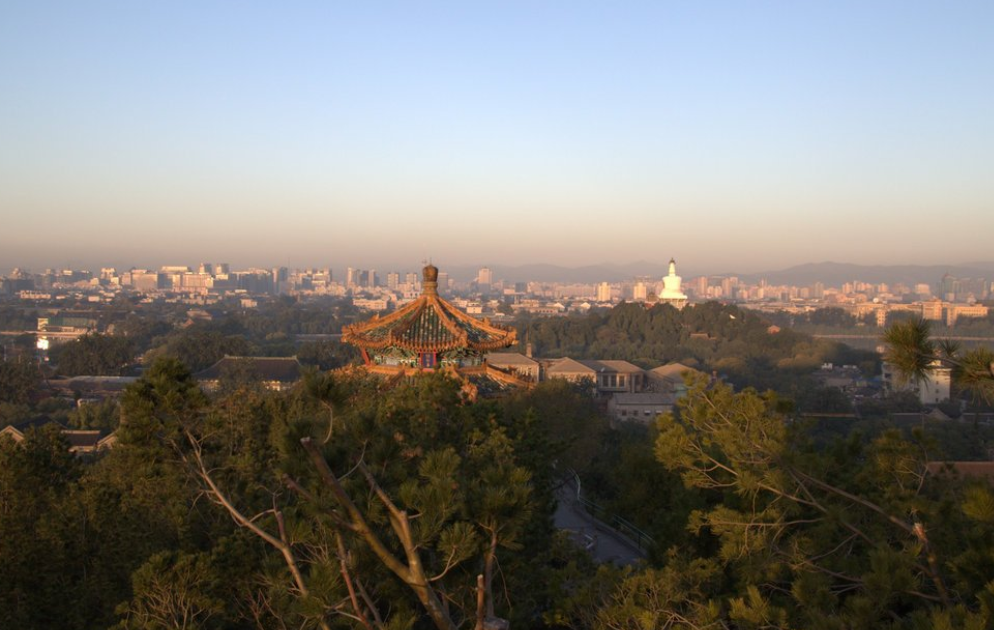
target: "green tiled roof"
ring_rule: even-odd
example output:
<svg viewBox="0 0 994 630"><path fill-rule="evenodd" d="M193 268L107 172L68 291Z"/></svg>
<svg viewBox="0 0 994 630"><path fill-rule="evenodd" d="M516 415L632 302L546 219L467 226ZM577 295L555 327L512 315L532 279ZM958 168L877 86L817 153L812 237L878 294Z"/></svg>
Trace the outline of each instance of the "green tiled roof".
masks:
<svg viewBox="0 0 994 630"><path fill-rule="evenodd" d="M487 351L507 347L515 342L515 331L472 318L438 296L424 296L387 317L344 328L343 341L371 350L385 349L394 346L418 352L437 352L459 348Z"/></svg>

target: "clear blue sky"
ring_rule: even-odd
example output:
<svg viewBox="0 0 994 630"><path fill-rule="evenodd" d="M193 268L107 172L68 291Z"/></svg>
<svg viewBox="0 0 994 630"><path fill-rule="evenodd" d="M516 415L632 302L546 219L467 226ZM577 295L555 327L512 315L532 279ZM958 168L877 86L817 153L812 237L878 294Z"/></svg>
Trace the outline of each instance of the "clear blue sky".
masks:
<svg viewBox="0 0 994 630"><path fill-rule="evenodd" d="M753 271L826 260L862 263L952 263L994 259L994 2L456 2L50 2L27 0L0 3L0 268L214 261L242 264L343 265L414 268L427 255L442 264L550 262L567 265L677 258L685 269Z"/></svg>

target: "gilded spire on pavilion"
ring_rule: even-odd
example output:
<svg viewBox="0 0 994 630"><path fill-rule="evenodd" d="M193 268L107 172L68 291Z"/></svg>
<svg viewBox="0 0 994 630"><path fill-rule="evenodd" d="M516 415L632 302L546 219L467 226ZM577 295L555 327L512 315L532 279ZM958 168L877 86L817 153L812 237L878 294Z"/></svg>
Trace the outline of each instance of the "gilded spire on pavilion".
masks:
<svg viewBox="0 0 994 630"><path fill-rule="evenodd" d="M342 341L358 346L367 365L406 368L467 367L481 364L484 353L508 347L516 343L516 332L512 329L476 319L463 312L439 296L437 288L438 269L429 263L423 270L423 291L419 298L387 316L344 327Z"/></svg>

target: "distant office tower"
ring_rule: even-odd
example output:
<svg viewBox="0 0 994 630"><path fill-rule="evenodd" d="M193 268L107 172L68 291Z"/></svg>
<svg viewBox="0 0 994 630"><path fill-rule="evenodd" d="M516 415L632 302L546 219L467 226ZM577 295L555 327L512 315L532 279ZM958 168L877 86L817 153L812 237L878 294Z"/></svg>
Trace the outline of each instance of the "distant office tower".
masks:
<svg viewBox="0 0 994 630"><path fill-rule="evenodd" d="M611 301L611 288L608 282L601 282L597 288L597 296L596 298L598 302L606 303Z"/></svg>
<svg viewBox="0 0 994 630"><path fill-rule="evenodd" d="M405 276L405 283L413 287L417 285L418 281L418 274L413 272L408 272Z"/></svg>
<svg viewBox="0 0 994 630"><path fill-rule="evenodd" d="M221 274L225 275L230 274L230 265L227 263L217 263L215 270L217 274Z"/></svg>
<svg viewBox="0 0 994 630"><path fill-rule="evenodd" d="M140 291L153 291L165 287L165 274L158 273L153 271L139 270L133 270L131 273L131 284L134 289Z"/></svg>
<svg viewBox="0 0 994 630"><path fill-rule="evenodd" d="M285 267L273 267L272 272L273 292L276 294L281 294L289 290L289 270Z"/></svg>
<svg viewBox="0 0 994 630"><path fill-rule="evenodd" d="M387 288L391 290L397 290L399 283L400 275L396 272L389 272L387 275Z"/></svg>
<svg viewBox="0 0 994 630"><path fill-rule="evenodd" d="M635 282L633 289L633 300L637 302L642 302L646 301L647 295L647 288L646 283L642 281Z"/></svg>
<svg viewBox="0 0 994 630"><path fill-rule="evenodd" d="M347 288L353 288L360 285L360 277L363 272L359 269L348 267L346 273L346 284L345 282Z"/></svg>
<svg viewBox="0 0 994 630"><path fill-rule="evenodd" d="M200 274L213 275L214 271L214 267L211 263L201 262L198 268L198 273Z"/></svg>
<svg viewBox="0 0 994 630"><path fill-rule="evenodd" d="M173 289L192 290L201 290L209 288L213 286L213 278L209 273L195 273L177 275L178 283L174 282Z"/></svg>
<svg viewBox="0 0 994 630"><path fill-rule="evenodd" d="M448 292L451 287L451 281L448 272L439 272L438 277L438 290L441 292Z"/></svg>
<svg viewBox="0 0 994 630"><path fill-rule="evenodd" d="M939 296L948 301L954 301L957 282L956 278L947 273L942 276L939 286Z"/></svg>
<svg viewBox="0 0 994 630"><path fill-rule="evenodd" d="M692 280L690 284L694 294L700 298L706 297L708 292L709 284L708 278L705 276L701 276Z"/></svg>
<svg viewBox="0 0 994 630"><path fill-rule="evenodd" d="M477 279L477 283L481 288L485 287L489 287L492 283L493 279L492 275L492 271L487 267L482 267L478 273Z"/></svg>

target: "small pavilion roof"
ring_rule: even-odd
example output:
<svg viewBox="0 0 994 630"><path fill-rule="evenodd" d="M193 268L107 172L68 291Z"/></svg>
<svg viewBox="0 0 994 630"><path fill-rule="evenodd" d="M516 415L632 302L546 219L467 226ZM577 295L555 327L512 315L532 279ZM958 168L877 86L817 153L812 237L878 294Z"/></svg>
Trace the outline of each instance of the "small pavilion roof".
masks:
<svg viewBox="0 0 994 630"><path fill-rule="evenodd" d="M596 376L597 371L596 369L581 362L568 357L556 359L547 367L547 375L554 376L569 374L581 374L592 378Z"/></svg>
<svg viewBox="0 0 994 630"><path fill-rule="evenodd" d="M515 330L472 317L439 296L437 292L437 269L431 264L424 268L423 293L419 298L387 316L343 327L342 340L367 350L378 350L395 347L418 353L439 352L462 348L486 352L508 347L516 342Z"/></svg>
<svg viewBox="0 0 994 630"><path fill-rule="evenodd" d="M677 382L682 382L683 374L689 371L696 374L700 374L700 371L680 363L675 362L654 368L649 371L650 378L656 378L669 380Z"/></svg>
<svg viewBox="0 0 994 630"><path fill-rule="evenodd" d="M516 366L533 367L538 365L537 361L520 353L508 353L496 352L487 354L487 362L492 365L499 366L507 365L508 366Z"/></svg>
<svg viewBox="0 0 994 630"><path fill-rule="evenodd" d="M622 374L636 374L645 371L637 366L627 361L621 360L588 360L579 360L579 362L586 366L599 372L615 373Z"/></svg>

